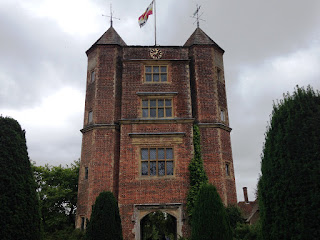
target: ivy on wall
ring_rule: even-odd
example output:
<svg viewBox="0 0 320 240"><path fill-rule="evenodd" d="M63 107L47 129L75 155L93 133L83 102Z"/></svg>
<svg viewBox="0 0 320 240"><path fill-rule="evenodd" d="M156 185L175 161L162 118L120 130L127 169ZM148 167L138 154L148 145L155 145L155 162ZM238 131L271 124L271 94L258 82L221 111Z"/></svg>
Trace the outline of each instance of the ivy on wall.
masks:
<svg viewBox="0 0 320 240"><path fill-rule="evenodd" d="M200 187L204 184L208 183L208 178L205 172L203 162L201 155L200 133L200 131L198 125L194 124L193 129L193 136L194 152L194 156L191 161L188 168L190 173L190 186L187 198L187 208L189 220L190 224L191 223L194 206L199 193Z"/></svg>

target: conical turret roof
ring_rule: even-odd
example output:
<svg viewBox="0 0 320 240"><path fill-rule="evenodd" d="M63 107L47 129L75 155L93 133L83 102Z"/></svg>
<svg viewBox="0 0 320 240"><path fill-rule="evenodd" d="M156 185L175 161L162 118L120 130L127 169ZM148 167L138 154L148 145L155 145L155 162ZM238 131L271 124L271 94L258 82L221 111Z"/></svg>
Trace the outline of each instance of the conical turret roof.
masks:
<svg viewBox="0 0 320 240"><path fill-rule="evenodd" d="M93 45L98 44L114 44L122 46L126 46L126 44L112 26L96 41L97 42Z"/></svg>
<svg viewBox="0 0 320 240"><path fill-rule="evenodd" d="M202 30L198 27L196 29L189 38L184 45L185 47L189 47L193 45L213 45L220 49L224 52L224 50L217 44Z"/></svg>
<svg viewBox="0 0 320 240"><path fill-rule="evenodd" d="M114 45L125 46L127 45L120 36L115 30L112 26L92 45L88 51L93 47L96 45Z"/></svg>

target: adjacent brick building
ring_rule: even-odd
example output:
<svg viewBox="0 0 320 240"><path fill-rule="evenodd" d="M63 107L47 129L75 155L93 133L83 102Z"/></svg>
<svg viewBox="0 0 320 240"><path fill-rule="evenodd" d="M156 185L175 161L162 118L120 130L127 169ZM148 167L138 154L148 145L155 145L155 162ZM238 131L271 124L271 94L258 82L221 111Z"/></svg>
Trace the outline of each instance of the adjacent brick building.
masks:
<svg viewBox="0 0 320 240"><path fill-rule="evenodd" d="M100 192L107 190L112 191L118 200L122 222L124 240L140 239L140 220L149 213L159 210L166 212L176 218L178 235L183 236L190 234L186 216L186 200L189 184L188 166L193 154L193 123L200 126L202 155L209 182L216 186L225 205L237 203L230 137L230 132L226 94L223 61L224 51L198 27L183 46L128 46L111 26L86 53L88 57L87 82L83 134L80 170L76 228L84 227L86 218L90 218L91 208Z"/></svg>

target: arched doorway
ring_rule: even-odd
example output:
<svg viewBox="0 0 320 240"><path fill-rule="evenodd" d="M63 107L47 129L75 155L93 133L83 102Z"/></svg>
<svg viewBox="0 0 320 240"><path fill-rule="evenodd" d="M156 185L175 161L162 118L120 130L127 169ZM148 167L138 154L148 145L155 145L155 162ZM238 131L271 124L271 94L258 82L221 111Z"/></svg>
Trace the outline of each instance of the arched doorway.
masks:
<svg viewBox="0 0 320 240"><path fill-rule="evenodd" d="M177 219L173 216L166 212L159 211L155 211L148 214L141 219L140 224L140 231L141 240L176 240L177 238Z"/></svg>

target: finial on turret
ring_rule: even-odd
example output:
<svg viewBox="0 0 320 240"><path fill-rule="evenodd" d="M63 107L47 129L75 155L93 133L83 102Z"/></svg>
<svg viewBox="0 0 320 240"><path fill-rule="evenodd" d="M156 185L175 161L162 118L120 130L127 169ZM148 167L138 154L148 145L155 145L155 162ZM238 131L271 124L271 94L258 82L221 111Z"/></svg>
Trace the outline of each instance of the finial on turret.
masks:
<svg viewBox="0 0 320 240"><path fill-rule="evenodd" d="M202 12L199 17L199 11L201 6L198 6L198 4L195 6L197 6L196 10L193 15L192 17L191 15L191 18L195 18L196 20L194 23L198 22L197 23L197 28L199 28L199 20L206 21L200 18L203 14Z"/></svg>
<svg viewBox="0 0 320 240"><path fill-rule="evenodd" d="M119 19L121 18L117 18L113 16L112 5L111 3L110 6L110 16L106 15L101 14L103 15L102 16L106 17L110 17L110 27L114 26L113 25L113 19L121 20Z"/></svg>

